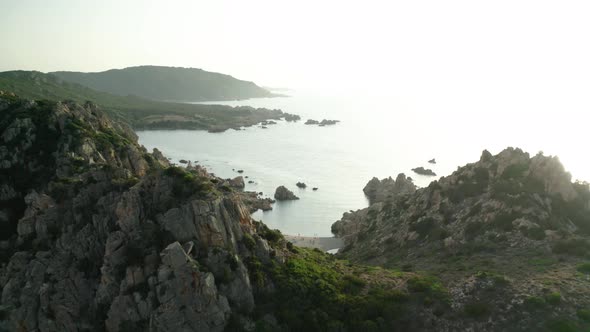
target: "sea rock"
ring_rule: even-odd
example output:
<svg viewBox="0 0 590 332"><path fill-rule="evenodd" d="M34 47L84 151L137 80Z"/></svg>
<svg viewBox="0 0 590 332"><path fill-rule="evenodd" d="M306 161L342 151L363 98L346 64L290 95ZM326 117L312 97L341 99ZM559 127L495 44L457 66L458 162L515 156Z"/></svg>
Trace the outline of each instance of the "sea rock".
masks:
<svg viewBox="0 0 590 332"><path fill-rule="evenodd" d="M286 113L284 113L283 116L285 120L285 121L290 122L295 122L300 120L302 118L298 115Z"/></svg>
<svg viewBox="0 0 590 332"><path fill-rule="evenodd" d="M418 168L414 168L411 170L417 174L427 176L436 176L436 173L434 172L430 169L426 169L423 167L416 167Z"/></svg>
<svg viewBox="0 0 590 332"><path fill-rule="evenodd" d="M178 161L180 162L179 163L183 164L187 164L189 162L186 160L182 159Z"/></svg>
<svg viewBox="0 0 590 332"><path fill-rule="evenodd" d="M341 121L337 120L328 120L324 119L318 124L321 126L334 125L338 123L339 122Z"/></svg>
<svg viewBox="0 0 590 332"><path fill-rule="evenodd" d="M436 164L437 163L435 158L432 159L427 162L431 164Z"/></svg>
<svg viewBox="0 0 590 332"><path fill-rule="evenodd" d="M319 124L319 121L311 119L309 119L303 124L308 125L315 125Z"/></svg>
<svg viewBox="0 0 590 332"><path fill-rule="evenodd" d="M318 189L319 188L315 187L311 189L314 191L317 191Z"/></svg>
<svg viewBox="0 0 590 332"><path fill-rule="evenodd" d="M304 189L308 186L305 183L301 182L297 182L296 185L299 188Z"/></svg>
<svg viewBox="0 0 590 332"><path fill-rule="evenodd" d="M276 188L276 190L274 196L275 199L280 201L289 200L297 200L299 199L294 193L283 186L280 186Z"/></svg>
<svg viewBox="0 0 590 332"><path fill-rule="evenodd" d="M244 170L240 169L236 171L241 174L244 173Z"/></svg>

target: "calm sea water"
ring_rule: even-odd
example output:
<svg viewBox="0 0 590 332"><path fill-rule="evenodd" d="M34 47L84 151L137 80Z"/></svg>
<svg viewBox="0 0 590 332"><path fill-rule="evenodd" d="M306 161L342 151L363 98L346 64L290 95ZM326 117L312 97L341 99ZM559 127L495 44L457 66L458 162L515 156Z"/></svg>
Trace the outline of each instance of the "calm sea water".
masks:
<svg viewBox="0 0 590 332"><path fill-rule="evenodd" d="M285 185L301 198L297 201L277 202L272 211L255 213L254 217L287 234L330 236L330 225L340 218L343 212L366 207L368 203L362 192L364 185L374 176L381 178L404 173L414 178L418 186L425 186L435 178L413 174L411 168L422 166L433 169L439 176L448 175L459 166L478 160L484 148L496 153L508 146L517 146L533 154L541 150L548 154L557 154L576 178L589 179L588 158L571 142L579 137L571 132L579 129L571 120L539 113L538 109L531 108L518 112L513 108L498 110L489 105L476 112L469 109L469 104L434 98L421 103L411 98L399 97L361 98L343 95L331 96L308 93L291 92L291 97L228 102L221 104L275 108L301 115L303 121L296 123L281 122L266 129L251 127L240 131L230 130L224 133L209 133L202 131L138 131L140 143L151 149L156 147L176 162L181 159L195 160L219 177L232 178L239 175L236 171L243 168L245 176L256 183L246 185L246 190L261 192L271 198L277 185ZM303 125L307 118L342 120L338 125L324 127ZM308 189L298 189L295 184L300 181L307 183ZM426 162L435 157L438 164L432 166ZM312 191L311 187L318 187L319 191Z"/></svg>

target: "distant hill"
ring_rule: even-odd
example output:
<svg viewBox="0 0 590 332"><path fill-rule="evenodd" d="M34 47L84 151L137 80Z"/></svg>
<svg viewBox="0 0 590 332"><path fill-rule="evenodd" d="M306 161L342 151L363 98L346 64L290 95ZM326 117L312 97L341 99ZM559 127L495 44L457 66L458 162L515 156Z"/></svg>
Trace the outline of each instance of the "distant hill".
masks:
<svg viewBox="0 0 590 332"><path fill-rule="evenodd" d="M123 96L133 95L154 100L167 101L210 101L233 100L261 97L269 97L274 95L268 91L258 86L252 82L240 80L228 75L205 71L201 69L191 68L152 66L139 66L120 69L114 69L102 72L90 73L62 71L51 73L67 81L80 84L96 90Z"/></svg>
<svg viewBox="0 0 590 332"><path fill-rule="evenodd" d="M221 105L189 104L155 101L133 96L122 96L94 90L79 84L68 82L55 75L32 71L10 71L8 72L0 72L0 90L13 93L23 98L39 100L43 99L55 101L70 100L82 103L91 101L101 107L112 116L127 123L136 129L201 129L213 131L222 131L227 129L253 125L262 121L281 118L286 115L279 110L257 109L250 107L233 107Z"/></svg>

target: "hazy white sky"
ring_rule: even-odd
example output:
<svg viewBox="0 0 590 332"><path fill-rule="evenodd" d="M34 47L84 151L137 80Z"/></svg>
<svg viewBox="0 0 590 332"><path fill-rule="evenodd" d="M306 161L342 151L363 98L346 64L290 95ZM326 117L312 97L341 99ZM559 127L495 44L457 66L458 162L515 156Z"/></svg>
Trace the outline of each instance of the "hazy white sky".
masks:
<svg viewBox="0 0 590 332"><path fill-rule="evenodd" d="M283 1L169 0L165 1L129 0L82 1L78 0L0 0L0 70L18 69L96 71L145 64L196 67L225 73L263 85L298 87L362 87L368 89L401 82L407 84L428 81L502 81L567 82L589 82L590 71L590 1L497 0L493 1L464 0L365 1Z"/></svg>

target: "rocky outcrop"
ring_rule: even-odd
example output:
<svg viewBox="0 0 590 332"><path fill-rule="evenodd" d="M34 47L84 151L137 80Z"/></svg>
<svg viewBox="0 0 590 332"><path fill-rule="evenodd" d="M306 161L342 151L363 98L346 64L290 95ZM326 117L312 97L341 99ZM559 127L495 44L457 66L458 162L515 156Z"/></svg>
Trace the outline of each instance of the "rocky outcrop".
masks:
<svg viewBox="0 0 590 332"><path fill-rule="evenodd" d="M308 125L315 125L319 124L319 121L311 119L309 119L303 124Z"/></svg>
<svg viewBox="0 0 590 332"><path fill-rule="evenodd" d="M291 191L284 186L278 186L276 190L274 196L275 199L279 201L290 200L298 200L299 198Z"/></svg>
<svg viewBox="0 0 590 332"><path fill-rule="evenodd" d="M363 191L369 200L370 204L384 201L386 198L391 199L400 194L406 194L413 193L417 188L413 182L402 173L400 173L394 181L391 177L381 180L377 178L371 179L363 189Z"/></svg>
<svg viewBox="0 0 590 332"><path fill-rule="evenodd" d="M242 192L240 193L242 201L250 208L251 213L258 211L256 210L268 211L273 210L272 205L276 201L270 198L265 198L261 197L263 193L249 192Z"/></svg>
<svg viewBox="0 0 590 332"><path fill-rule="evenodd" d="M437 163L435 158L432 159L427 162L431 164L436 164Z"/></svg>
<svg viewBox="0 0 590 332"><path fill-rule="evenodd" d="M288 122L295 122L300 120L302 118L298 115L291 114L287 113L284 113L284 119Z"/></svg>
<svg viewBox="0 0 590 332"><path fill-rule="evenodd" d="M228 181L229 185L237 189L244 189L245 185L243 176L239 176L235 178Z"/></svg>
<svg viewBox="0 0 590 332"><path fill-rule="evenodd" d="M423 167L416 167L418 168L414 168L411 170L417 174L427 176L436 176L436 173L430 169L426 169Z"/></svg>
<svg viewBox="0 0 590 332"><path fill-rule="evenodd" d="M304 183L302 182L298 182L297 181L296 186L301 189L304 189L308 186Z"/></svg>
<svg viewBox="0 0 590 332"><path fill-rule="evenodd" d="M359 257L364 250L380 248L374 257L384 257L394 254L393 248L408 248L407 258L417 255L438 255L443 252L462 252L476 240L480 245L500 248L507 246L517 251L536 250L543 247L550 252L556 245L556 231L560 234L559 241L570 241L590 233L590 219L583 212L589 209L590 196L587 184L572 183L570 176L556 158L539 155L532 157L518 149L509 148L494 156L485 150L479 162L463 167L451 175L434 182L410 195L388 197L377 201L370 208L347 214L333 226L333 231L346 240L350 257ZM383 183L373 179L364 190L374 197Z"/></svg>

